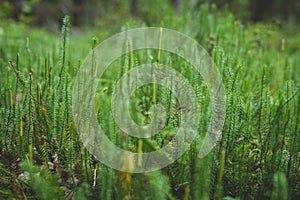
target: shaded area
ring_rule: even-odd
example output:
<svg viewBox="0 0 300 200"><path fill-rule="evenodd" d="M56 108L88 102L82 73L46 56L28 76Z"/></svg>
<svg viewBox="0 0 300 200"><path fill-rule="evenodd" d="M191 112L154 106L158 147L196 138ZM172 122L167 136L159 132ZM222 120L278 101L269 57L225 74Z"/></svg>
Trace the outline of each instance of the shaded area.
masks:
<svg viewBox="0 0 300 200"><path fill-rule="evenodd" d="M251 0L190 0L186 1L182 0L173 0L161 1L155 0L151 1L133 0L91 0L87 1L81 0L29 0L25 1L19 0L0 0L0 20L11 19L17 21L21 21L32 25L54 27L60 21L64 15L70 15L73 26L94 26L103 24L107 25L120 24L132 18L139 19L148 23L158 21L161 17L161 15L165 15L171 12L175 14L181 13L186 7L191 10L198 10L203 3L216 4L218 8L231 10L236 16L244 21L250 21L254 22L263 21L268 21L276 19L284 21L288 20L298 23L300 18L300 2L296 0L267 0L263 1L257 0L249 1Z"/></svg>

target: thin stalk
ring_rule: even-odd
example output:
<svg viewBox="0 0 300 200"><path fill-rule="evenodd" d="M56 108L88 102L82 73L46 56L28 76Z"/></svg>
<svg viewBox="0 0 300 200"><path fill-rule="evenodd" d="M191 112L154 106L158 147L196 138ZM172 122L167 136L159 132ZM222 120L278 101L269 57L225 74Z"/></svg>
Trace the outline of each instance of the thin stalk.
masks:
<svg viewBox="0 0 300 200"><path fill-rule="evenodd" d="M32 104L31 106L32 98L32 72L29 72L29 102L28 109L29 123L27 133L27 145L30 146L28 145L32 144L32 140L30 132L31 132L32 120L32 116L31 118L32 112Z"/></svg>
<svg viewBox="0 0 300 200"><path fill-rule="evenodd" d="M157 67L159 62L160 62L161 53L161 49L162 33L162 29L161 27L159 31L158 44L157 50L156 61L156 62ZM155 72L152 72L152 103L155 104L157 99L156 94L156 83Z"/></svg>

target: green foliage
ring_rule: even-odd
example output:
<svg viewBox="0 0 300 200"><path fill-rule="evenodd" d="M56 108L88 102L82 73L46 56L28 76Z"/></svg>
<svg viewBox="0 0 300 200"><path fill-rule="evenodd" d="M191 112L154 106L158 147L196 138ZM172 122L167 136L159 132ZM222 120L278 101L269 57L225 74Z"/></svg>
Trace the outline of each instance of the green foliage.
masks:
<svg viewBox="0 0 300 200"><path fill-rule="evenodd" d="M159 199L167 199L170 195L170 186L168 185L168 181L169 182L167 177L163 175L158 171L159 172L153 172L149 174L149 189L147 197L148 195L150 198L148 199L154 199L152 200Z"/></svg>
<svg viewBox="0 0 300 200"><path fill-rule="evenodd" d="M59 183L59 179L57 175L50 172L49 170L45 169L41 169L40 166L36 166L32 164L29 160L25 160L21 165L22 169L24 172L24 174L28 174L28 182L36 195L38 199L44 199L42 200L53 199L63 199L64 195L64 188L60 187Z"/></svg>
<svg viewBox="0 0 300 200"><path fill-rule="evenodd" d="M144 10L136 15L155 16L146 22L150 25L159 25L186 33L199 42L212 57L220 71L226 88L227 102L227 113L221 140L209 155L201 160L197 156L202 143L202 139L207 130L211 115L208 88L202 77L192 70L186 61L167 52L150 49L131 52L114 61L105 73L98 86L95 106L99 123L111 141L119 147L135 152L149 152L160 148L168 143L173 144L173 139L180 122L179 105L173 93L164 87L153 84L141 87L132 95L130 113L137 124L144 125L150 122L149 108L155 103L161 103L167 110L166 126L154 137L146 139L139 139L126 135L116 125L110 110L112 90L116 82L124 73L146 61L153 64L157 62L173 67L187 78L195 90L201 113L198 135L188 151L177 161L159 171L141 174L134 174L119 172L100 163L85 149L78 136L71 113L71 92L73 81L79 67L89 50L93 53L97 44L108 36L109 31L93 32L79 37L72 33L69 16L64 18L60 39L44 31L29 28L19 23L0 24L0 147L0 198L57 199L65 198L82 199L245 199L299 199L300 195L299 175L300 159L299 149L300 143L299 133L300 127L300 71L297 65L299 60L299 47L293 43L299 41L299 35L292 35L275 24L256 24L245 27L228 12L218 12L215 6L206 4L195 10L188 10L188 3L179 8L182 13L175 18L167 3L157 10ZM140 26L140 21L132 21L123 26L122 30ZM131 49L134 41L126 41L124 48ZM163 16L157 17L162 7L167 9ZM133 160L124 160L124 167L129 166ZM155 2L147 2L149 7ZM127 9L124 1L121 5ZM159 1L154 7L159 7Z"/></svg>
<svg viewBox="0 0 300 200"><path fill-rule="evenodd" d="M89 185L85 182L82 185L76 189L72 197L72 199L77 200L84 200L92 198L92 191Z"/></svg>
<svg viewBox="0 0 300 200"><path fill-rule="evenodd" d="M280 172L278 172L274 174L273 183L273 187L271 199L274 200L287 200L288 198L288 184L286 176L282 173Z"/></svg>

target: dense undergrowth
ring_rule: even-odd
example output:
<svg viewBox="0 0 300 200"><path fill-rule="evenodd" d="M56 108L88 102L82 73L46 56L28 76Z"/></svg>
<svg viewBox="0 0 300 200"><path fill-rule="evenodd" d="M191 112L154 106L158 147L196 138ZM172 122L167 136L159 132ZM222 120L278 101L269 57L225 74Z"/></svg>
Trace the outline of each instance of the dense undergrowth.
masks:
<svg viewBox="0 0 300 200"><path fill-rule="evenodd" d="M300 199L300 90L299 49L300 35L291 35L277 24L265 24L243 25L229 13L221 13L204 5L195 15L188 12L180 17L165 16L160 24L150 24L177 30L187 34L198 41L211 55L222 75L227 95L227 113L221 141L206 158L199 159L197 154L202 134L206 132L209 119L209 99L205 82L200 77L190 72L185 61L173 57L169 53L162 54L161 63L170 64L190 80L198 96L202 114L199 129L199 135L186 153L177 161L164 169L150 173L134 174L119 172L107 167L96 160L83 146L76 131L71 110L73 80L86 54L111 34L108 30L88 33L84 36L76 36L70 29L68 17L64 18L61 37L41 30L35 30L16 23L1 23L0 28L0 139L1 146L0 169L0 198L13 199L181 199ZM116 126L112 118L109 104L113 85L119 77L129 69L141 64L143 56L155 55L155 49L130 54L119 59L105 74L105 78L98 87L99 97L97 106L99 122L117 146L134 151L141 151L138 147L142 142L143 146L142 151L150 151L159 148L162 143L172 142L172 134L178 125L179 117L176 113L176 104L166 89L156 87L156 100L169 107L166 127L161 133L150 140L140 140L124 135ZM149 122L148 109L151 105L152 86L148 85L137 91L133 100L135 120L141 124ZM144 26L141 22L132 21L127 23L121 30Z"/></svg>

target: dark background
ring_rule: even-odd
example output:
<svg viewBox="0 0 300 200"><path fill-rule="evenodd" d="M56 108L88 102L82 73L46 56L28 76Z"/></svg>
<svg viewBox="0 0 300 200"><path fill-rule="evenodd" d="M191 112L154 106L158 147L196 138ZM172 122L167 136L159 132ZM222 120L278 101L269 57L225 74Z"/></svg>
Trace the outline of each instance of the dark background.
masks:
<svg viewBox="0 0 300 200"><path fill-rule="evenodd" d="M244 23L250 23L264 21L272 21L276 20L282 23L289 23L298 24L300 20L300 0L208 0L152 0L148 1L140 0L26 0L0 0L0 21L11 20L34 26L41 26L53 28L60 26L61 19L65 15L69 15L73 26L84 27L106 27L114 25L120 25L131 19L139 20L148 23L154 23L159 21L164 13L179 15L185 7L192 11L196 11L204 3L215 4L219 10L230 10L239 19Z"/></svg>

